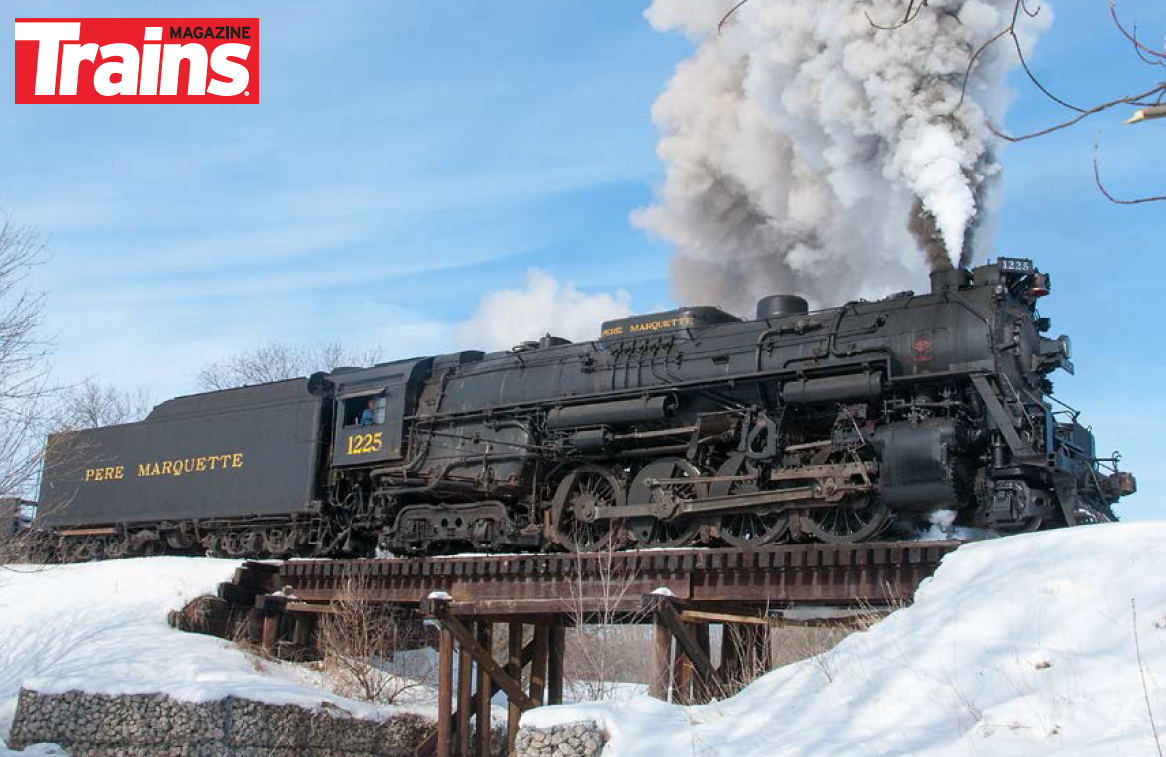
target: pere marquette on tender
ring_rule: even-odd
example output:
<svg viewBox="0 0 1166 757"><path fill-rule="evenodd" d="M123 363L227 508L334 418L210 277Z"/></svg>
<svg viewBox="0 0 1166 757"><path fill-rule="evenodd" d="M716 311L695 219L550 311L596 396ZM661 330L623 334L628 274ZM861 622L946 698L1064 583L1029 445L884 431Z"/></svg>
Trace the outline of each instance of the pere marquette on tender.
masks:
<svg viewBox="0 0 1166 757"><path fill-rule="evenodd" d="M1112 520L1115 501L1135 490L1134 476L1118 470L1116 457L1098 457L1092 433L1077 421L1078 412L1053 401L1050 373L1071 368L1069 339L1044 337L1050 325L1036 310L1051 281L1028 260L1001 258L992 265L935 272L930 294L903 293L809 313L802 298L778 294L759 301L755 320L742 320L713 307L693 307L604 323L598 340L577 344L550 335L503 352L465 351L321 373L305 378L181 397L162 403L142 422L52 436L47 449L36 527L50 532L68 559L170 551L259 556L369 554L378 546L396 553L682 546L692 544L764 545L790 540L848 542L874 539L889 528L915 527L935 511L953 511L956 523L1012 532Z"/></svg>

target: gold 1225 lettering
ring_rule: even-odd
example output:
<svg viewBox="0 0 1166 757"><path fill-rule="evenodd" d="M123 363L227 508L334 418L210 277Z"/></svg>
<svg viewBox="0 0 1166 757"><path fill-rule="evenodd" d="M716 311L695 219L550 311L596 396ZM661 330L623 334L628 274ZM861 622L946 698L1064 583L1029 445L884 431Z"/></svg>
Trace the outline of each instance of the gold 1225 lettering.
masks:
<svg viewBox="0 0 1166 757"><path fill-rule="evenodd" d="M382 432L374 432L376 433L354 434L348 437L347 442L347 454L352 455L356 455L377 452L382 448Z"/></svg>

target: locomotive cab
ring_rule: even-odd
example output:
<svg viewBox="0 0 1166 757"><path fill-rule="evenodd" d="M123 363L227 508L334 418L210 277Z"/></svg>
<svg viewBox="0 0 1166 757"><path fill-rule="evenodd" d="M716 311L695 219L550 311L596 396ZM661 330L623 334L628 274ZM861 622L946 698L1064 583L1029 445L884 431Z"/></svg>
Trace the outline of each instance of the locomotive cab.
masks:
<svg viewBox="0 0 1166 757"><path fill-rule="evenodd" d="M339 468L401 459L404 455L405 419L413 410L420 385L428 375L433 359L427 358L384 363L367 369L337 369L329 374L313 376L312 387L331 395L335 404L332 452L332 465Z"/></svg>

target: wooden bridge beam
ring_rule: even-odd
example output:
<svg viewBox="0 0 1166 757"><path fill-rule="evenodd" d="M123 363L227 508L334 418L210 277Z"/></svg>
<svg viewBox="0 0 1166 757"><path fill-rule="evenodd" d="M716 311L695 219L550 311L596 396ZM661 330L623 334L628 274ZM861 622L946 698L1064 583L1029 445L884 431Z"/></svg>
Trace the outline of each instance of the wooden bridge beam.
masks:
<svg viewBox="0 0 1166 757"><path fill-rule="evenodd" d="M682 620L676 607L674 598L666 595L650 594L643 598L642 608L653 615L657 634L660 635L660 625L665 628L668 636L675 640L678 649L690 663L699 681L710 683L716 680L716 670L712 664L706 647L702 645L687 623ZM682 691L687 687L679 685L682 674L679 668L672 674L677 677L678 688ZM656 649L657 657L666 654L662 646L663 641L658 641ZM658 659L653 671L663 666Z"/></svg>

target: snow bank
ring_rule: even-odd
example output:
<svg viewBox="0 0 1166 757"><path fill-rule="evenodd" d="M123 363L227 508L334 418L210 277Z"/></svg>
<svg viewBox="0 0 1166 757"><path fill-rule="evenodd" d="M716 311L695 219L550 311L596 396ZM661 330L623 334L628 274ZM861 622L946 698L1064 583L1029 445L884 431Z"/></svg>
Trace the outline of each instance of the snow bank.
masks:
<svg viewBox="0 0 1166 757"><path fill-rule="evenodd" d="M21 686L47 694L76 690L109 695L162 693L183 701L207 701L236 696L272 704L292 704L312 708L327 702L359 717L379 720L402 709L381 707L334 696L312 685L303 671L294 666L256 660L222 639L177 631L167 626L167 611L180 608L191 598L215 590L217 583L229 579L238 561L196 558L159 557L62 566L0 568L0 738L7 736ZM5 754L0 740L0 757Z"/></svg>
<svg viewBox="0 0 1166 757"><path fill-rule="evenodd" d="M543 728L588 718L599 722L610 736L605 757L656 757L661 754L756 756L793 755L965 755L977 757L1057 753L1061 756L1156 754L1142 678L1160 728L1166 719L1166 523L1136 523L1085 527L970 544L945 559L935 576L919 590L915 605L894 613L865 633L854 634L825 655L774 671L726 702L681 708L644 697L614 706L599 703L542 708L524 714L523 726ZM1142 664L1134 641L1134 606Z"/></svg>

